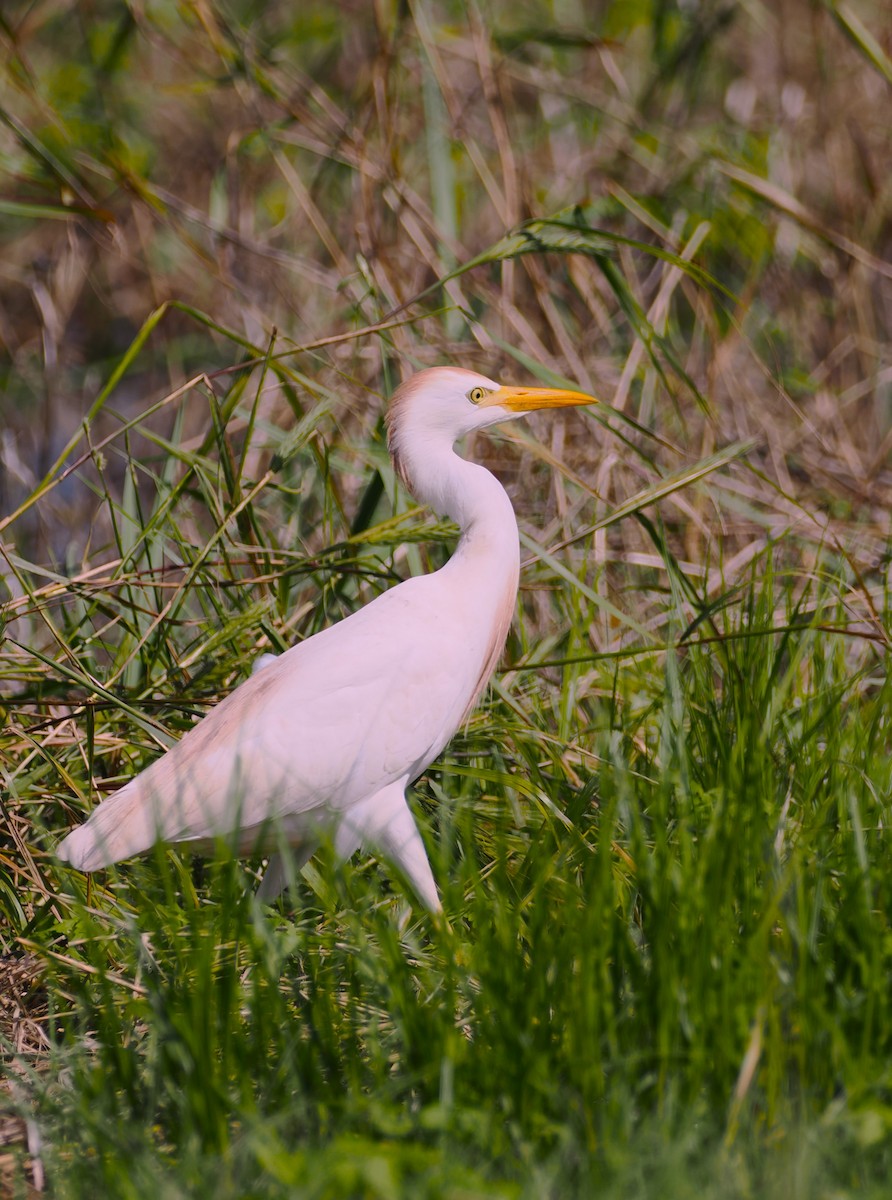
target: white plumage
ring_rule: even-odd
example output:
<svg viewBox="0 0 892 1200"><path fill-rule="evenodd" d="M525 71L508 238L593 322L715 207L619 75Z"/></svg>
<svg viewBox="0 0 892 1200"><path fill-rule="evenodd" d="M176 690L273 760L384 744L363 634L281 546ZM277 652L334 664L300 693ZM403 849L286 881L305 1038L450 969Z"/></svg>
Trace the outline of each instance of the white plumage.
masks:
<svg viewBox="0 0 892 1200"><path fill-rule="evenodd" d="M503 647L513 613L518 584L519 552L516 522L507 494L488 471L457 456L452 446L464 434L537 408L593 403L588 395L556 389L504 387L478 374L458 368L432 368L413 376L395 392L389 414L389 444L397 471L416 498L457 521L462 533L455 554L440 571L402 582L350 616L270 660L209 713L170 750L101 805L58 846L58 858L88 872L142 852L160 840L204 851L218 838L230 839L240 854L267 852L287 841L302 866L325 836L333 837L337 855L345 860L361 845L377 848L403 870L422 902L439 910L439 899L424 847L406 801L405 788L440 754L485 687ZM283 888L287 873L275 854L260 886L267 900Z"/></svg>

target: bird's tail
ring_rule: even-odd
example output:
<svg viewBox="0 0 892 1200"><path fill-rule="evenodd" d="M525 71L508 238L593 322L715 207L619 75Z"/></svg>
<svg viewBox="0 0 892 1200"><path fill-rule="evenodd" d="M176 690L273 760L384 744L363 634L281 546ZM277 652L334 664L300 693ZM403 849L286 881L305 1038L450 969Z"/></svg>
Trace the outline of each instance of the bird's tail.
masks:
<svg viewBox="0 0 892 1200"><path fill-rule="evenodd" d="M85 872L93 871L145 851L157 840L158 833L140 780L133 780L114 795L101 803L86 822L71 832L59 845L56 852L58 858Z"/></svg>

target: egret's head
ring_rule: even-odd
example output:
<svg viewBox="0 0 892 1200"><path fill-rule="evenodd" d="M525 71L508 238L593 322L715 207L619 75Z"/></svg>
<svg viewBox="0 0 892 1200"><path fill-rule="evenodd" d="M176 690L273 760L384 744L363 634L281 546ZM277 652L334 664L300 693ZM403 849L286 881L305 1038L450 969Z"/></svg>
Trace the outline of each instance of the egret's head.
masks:
<svg viewBox="0 0 892 1200"><path fill-rule="evenodd" d="M387 416L389 446L398 473L407 483L412 474L409 460L417 453L429 454L443 448L450 449L459 438L475 430L543 408L596 404L595 398L583 393L564 389L502 385L478 373L461 368L438 367L424 370L410 377L394 393Z"/></svg>

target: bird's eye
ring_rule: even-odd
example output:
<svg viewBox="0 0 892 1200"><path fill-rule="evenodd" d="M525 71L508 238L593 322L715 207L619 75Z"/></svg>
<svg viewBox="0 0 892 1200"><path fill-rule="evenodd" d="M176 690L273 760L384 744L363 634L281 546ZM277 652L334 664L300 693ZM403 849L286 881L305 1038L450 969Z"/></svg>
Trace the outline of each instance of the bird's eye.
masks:
<svg viewBox="0 0 892 1200"><path fill-rule="evenodd" d="M467 395L467 398L475 405L480 403L488 393L486 389L481 386L476 386L471 389Z"/></svg>

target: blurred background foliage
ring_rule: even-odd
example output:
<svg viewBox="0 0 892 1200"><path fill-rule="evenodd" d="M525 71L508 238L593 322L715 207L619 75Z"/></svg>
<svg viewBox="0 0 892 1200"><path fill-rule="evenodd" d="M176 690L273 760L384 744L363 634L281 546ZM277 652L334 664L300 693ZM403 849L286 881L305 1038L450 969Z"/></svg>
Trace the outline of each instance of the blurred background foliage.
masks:
<svg viewBox="0 0 892 1200"><path fill-rule="evenodd" d="M757 436L766 473L792 497L820 500L829 511L882 519L890 431L890 178L888 10L876 4L686 2L544 3L96 3L10 3L2 14L0 257L0 508L11 512L52 465L151 312L174 301L113 394L115 412L128 416L190 376L232 363L233 343L210 325L264 349L274 330L299 345L378 321L405 305L409 326L323 348L300 365L344 396L335 419L358 422L362 440L380 413L363 388L379 391L388 354L403 368L452 359L492 371L506 370L512 346L690 447ZM710 293L684 278L668 282L664 263L619 248L621 270L633 298L671 338L680 362L710 404L705 419L681 392L670 405L598 263L580 254L507 258L457 278L438 293L448 312L414 298L525 220L589 202L596 227L692 258L715 283ZM71 479L59 515L75 536L53 537L51 517L29 530L39 548L71 568L84 551L89 495ZM605 501L624 489L621 469L595 467ZM263 406L281 415L270 385ZM97 433L109 432L114 418L102 413ZM597 461L600 446L579 451Z"/></svg>

